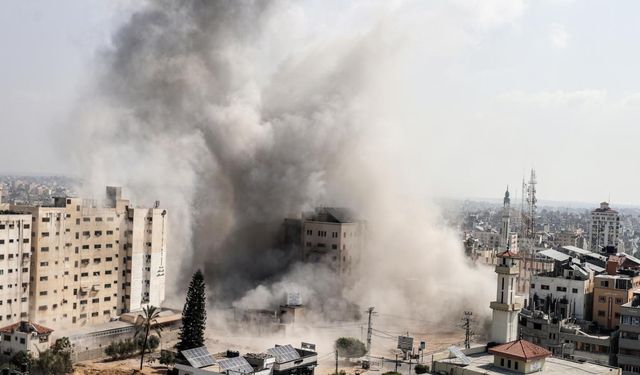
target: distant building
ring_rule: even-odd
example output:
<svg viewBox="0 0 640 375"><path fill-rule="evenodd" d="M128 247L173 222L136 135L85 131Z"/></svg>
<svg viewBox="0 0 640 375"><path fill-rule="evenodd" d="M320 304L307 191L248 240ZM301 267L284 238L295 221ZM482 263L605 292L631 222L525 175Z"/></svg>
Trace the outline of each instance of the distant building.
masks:
<svg viewBox="0 0 640 375"><path fill-rule="evenodd" d="M302 222L302 260L309 262L325 262L340 275L348 273L354 264L360 257L364 246L365 234L364 222L355 218L349 209L324 207L318 209L313 213L303 215Z"/></svg>
<svg viewBox="0 0 640 375"><path fill-rule="evenodd" d="M31 246L31 234L32 216L27 214L20 214L10 211L0 211L0 322L5 325L28 319L29 303L30 262Z"/></svg>
<svg viewBox="0 0 640 375"><path fill-rule="evenodd" d="M602 252L605 247L610 246L617 247L620 233L621 232L620 219L618 212L610 208L608 202L602 202L599 207L591 212L590 219L589 236L590 250L594 252Z"/></svg>
<svg viewBox="0 0 640 375"><path fill-rule="evenodd" d="M635 292L631 301L621 306L620 312L621 316L620 323L620 328L619 349L617 359L619 365L622 369L624 375L636 375L640 374L640 290Z"/></svg>
<svg viewBox="0 0 640 375"><path fill-rule="evenodd" d="M70 328L103 323L126 312L139 310L146 305L158 306L164 301L167 222L166 210L159 208L157 203L154 208L134 208L129 201L121 198L121 188L107 187L107 200L100 203L94 200L66 197L56 197L53 206L34 206L12 205L11 210L31 215L33 227L31 237L32 244L29 319L39 324L54 325L59 328Z"/></svg>
<svg viewBox="0 0 640 375"><path fill-rule="evenodd" d="M6 356L12 356L18 352L30 353L37 357L40 352L49 348L50 344L50 336L53 331L52 329L39 325L29 321L22 321L0 328L0 352Z"/></svg>

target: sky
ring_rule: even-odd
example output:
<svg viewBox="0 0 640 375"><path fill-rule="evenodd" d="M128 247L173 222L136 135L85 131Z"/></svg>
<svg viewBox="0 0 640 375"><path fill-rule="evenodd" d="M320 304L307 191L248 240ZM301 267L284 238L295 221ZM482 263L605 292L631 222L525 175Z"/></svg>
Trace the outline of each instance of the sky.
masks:
<svg viewBox="0 0 640 375"><path fill-rule="evenodd" d="M470 1L454 0L423 2L398 1L398 17L405 17L412 36L404 41L413 51L410 63L399 66L395 79L407 82L399 99L407 110L391 120L407 135L407 155L425 168L406 171L429 185L429 194L456 198L475 197L501 197L507 184L516 190L527 171L534 166L538 176L538 197L546 200L597 202L610 198L613 203L639 204L640 176L634 169L640 153L636 144L640 137L640 76L636 72L640 64L640 29L636 21L640 6L637 1L598 1L542 0L538 1L502 0ZM0 173L29 174L74 174L58 138L73 139L73 134L60 134L71 119L95 71L100 50L109 47L112 35L138 5L127 1L65 0L55 2L6 0L0 3L0 127L2 134ZM367 2L307 1L304 7L320 31L359 27L342 16L344 7L351 13L362 11L358 22L367 23Z"/></svg>

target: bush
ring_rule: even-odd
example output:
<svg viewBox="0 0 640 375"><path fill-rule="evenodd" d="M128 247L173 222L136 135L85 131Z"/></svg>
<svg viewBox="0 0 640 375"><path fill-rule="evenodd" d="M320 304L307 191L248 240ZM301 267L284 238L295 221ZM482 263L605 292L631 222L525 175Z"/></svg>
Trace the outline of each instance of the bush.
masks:
<svg viewBox="0 0 640 375"><path fill-rule="evenodd" d="M105 354L113 360L122 359L130 357L137 351L138 347L130 338L125 340L112 342L105 349Z"/></svg>
<svg viewBox="0 0 640 375"><path fill-rule="evenodd" d="M392 371L388 371L390 372L386 372L381 375L401 375L400 373Z"/></svg>
<svg viewBox="0 0 640 375"><path fill-rule="evenodd" d="M159 362L164 365L170 366L174 364L175 364L175 355L173 352L166 350L162 350L160 355Z"/></svg>
<svg viewBox="0 0 640 375"><path fill-rule="evenodd" d="M346 374L345 370L339 370L338 374L337 375L346 375ZM336 375L336 373L335 371L330 374L332 375Z"/></svg>
<svg viewBox="0 0 640 375"><path fill-rule="evenodd" d="M335 344L335 348L338 352L338 355L344 358L356 358L364 356L366 353L366 348L364 344L359 340L355 338L351 337L342 337L337 340Z"/></svg>
<svg viewBox="0 0 640 375"><path fill-rule="evenodd" d="M158 336L154 335L150 335L147 341L147 349L150 351L152 351L158 348L160 343L160 340Z"/></svg>
<svg viewBox="0 0 640 375"><path fill-rule="evenodd" d="M417 364L415 367L415 373L418 374L424 374L428 372L429 372L429 368L427 365L421 364Z"/></svg>

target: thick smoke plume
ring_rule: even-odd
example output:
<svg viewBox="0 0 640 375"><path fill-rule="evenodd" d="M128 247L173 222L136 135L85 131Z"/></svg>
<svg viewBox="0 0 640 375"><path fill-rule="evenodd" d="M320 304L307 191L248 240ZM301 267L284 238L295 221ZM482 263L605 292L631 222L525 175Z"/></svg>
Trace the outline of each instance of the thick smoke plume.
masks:
<svg viewBox="0 0 640 375"><path fill-rule="evenodd" d="M346 299L363 307L373 305L380 311L437 320L468 306L484 311L493 287L491 273L470 267L464 258L459 236L441 224L438 210L430 204L415 159L406 148L401 122L409 116L403 109L402 73L413 47L400 7L389 5L348 8L340 21L332 18L343 11L334 8L326 19L310 14L300 3L281 1L153 1L141 7L113 36L112 45L100 54L95 89L83 102L73 132L74 156L93 192L108 184L120 183L138 204L150 204L157 198L170 212L171 237L168 252L171 299L178 307L189 277L196 268L204 269L213 305L264 308L281 302L286 290L301 291L306 302L321 315L344 310ZM352 207L367 223L367 243L362 260L342 294L334 276L322 266L298 264L296 255L280 248L278 234L284 218L323 205Z"/></svg>

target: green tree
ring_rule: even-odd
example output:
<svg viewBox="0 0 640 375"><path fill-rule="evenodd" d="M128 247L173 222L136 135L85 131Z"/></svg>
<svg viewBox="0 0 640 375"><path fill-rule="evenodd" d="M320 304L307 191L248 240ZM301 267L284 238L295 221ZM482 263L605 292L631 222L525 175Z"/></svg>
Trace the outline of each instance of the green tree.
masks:
<svg viewBox="0 0 640 375"><path fill-rule="evenodd" d="M71 358L71 346L68 338L64 337L57 340L49 349L39 353L38 357L31 360L30 369L30 373L36 375L53 375L68 374L72 372L73 368Z"/></svg>
<svg viewBox="0 0 640 375"><path fill-rule="evenodd" d="M427 365L421 364L417 364L416 366L415 364L414 370L416 374L424 374L428 372L429 372L429 368Z"/></svg>
<svg viewBox="0 0 640 375"><path fill-rule="evenodd" d="M140 366L140 370L142 370L143 366L144 355L148 348L148 342L149 336L152 331L156 333L160 337L162 329L157 323L157 319L161 310L154 306L150 306L143 308L143 315L142 319L136 322L136 332L135 336L142 340Z"/></svg>
<svg viewBox="0 0 640 375"><path fill-rule="evenodd" d="M335 347L338 353L338 355L344 358L356 358L364 356L366 353L366 348L364 344L359 340L355 338L351 337L343 337L336 340Z"/></svg>
<svg viewBox="0 0 640 375"><path fill-rule="evenodd" d="M182 325L179 336L179 341L176 347L180 351L191 349L204 346L204 333L206 325L205 288L204 278L201 271L197 270L194 274L190 283L186 298L186 302L183 309L182 318Z"/></svg>

